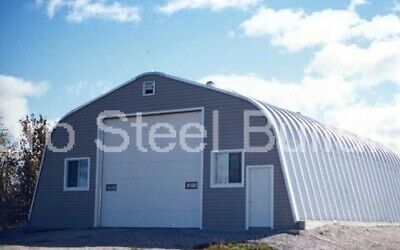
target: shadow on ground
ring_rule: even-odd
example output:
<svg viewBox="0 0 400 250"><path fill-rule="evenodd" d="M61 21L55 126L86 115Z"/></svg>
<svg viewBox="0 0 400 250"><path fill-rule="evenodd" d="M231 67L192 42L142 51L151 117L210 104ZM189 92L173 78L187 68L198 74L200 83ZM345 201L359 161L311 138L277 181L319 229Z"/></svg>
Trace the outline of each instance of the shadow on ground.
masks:
<svg viewBox="0 0 400 250"><path fill-rule="evenodd" d="M205 231L194 229L159 229L125 228L110 228L88 229L74 229L36 232L29 232L21 228L0 232L0 245L5 246L48 247L124 247L151 248L204 248L208 246L212 243L237 242L241 242L263 238L274 234L281 233L277 231L247 231L239 232Z"/></svg>

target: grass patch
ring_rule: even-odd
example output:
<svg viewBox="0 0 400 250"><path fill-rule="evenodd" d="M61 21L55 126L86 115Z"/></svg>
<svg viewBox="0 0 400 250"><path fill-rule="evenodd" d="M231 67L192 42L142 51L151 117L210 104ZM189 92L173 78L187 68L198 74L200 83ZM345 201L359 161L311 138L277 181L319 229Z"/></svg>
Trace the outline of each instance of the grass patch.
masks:
<svg viewBox="0 0 400 250"><path fill-rule="evenodd" d="M267 244L265 243L221 243L217 244L212 244L205 249L212 250L240 250L244 249L255 250L272 250L273 248Z"/></svg>

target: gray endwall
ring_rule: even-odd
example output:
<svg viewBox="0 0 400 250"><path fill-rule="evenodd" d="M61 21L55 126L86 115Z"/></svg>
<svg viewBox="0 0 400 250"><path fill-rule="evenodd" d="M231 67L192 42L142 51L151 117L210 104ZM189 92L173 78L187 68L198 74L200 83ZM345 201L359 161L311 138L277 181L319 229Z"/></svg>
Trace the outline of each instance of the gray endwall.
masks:
<svg viewBox="0 0 400 250"><path fill-rule="evenodd" d="M209 136L206 138L207 146L204 154L203 203L203 229L214 229L243 230L245 226L245 188L222 188L214 189L210 188L210 151L212 147L212 110L219 110L220 118L220 149L236 149L243 148L243 111L257 109L253 105L246 101L226 94L192 85L155 74L145 76L84 107L61 121L72 125L75 129L76 142L74 147L69 153L57 153L46 151L35 201L29 225L33 228L55 228L92 227L94 219L96 146L95 142L97 130L96 118L99 113L105 110L120 110L126 113L144 112L199 107L205 107L205 125ZM274 222L275 228L290 228L295 226L293 220L276 145L273 150L267 153L247 153L245 157L246 165L274 164ZM91 161L90 172L90 191L68 192L63 192L64 159L68 157L90 157ZM142 83L146 80L156 80L156 96L142 97ZM53 145L65 145L68 136L63 129L56 129L52 135ZM254 135L251 141L261 145L266 139L259 135ZM265 124L266 120L263 118L253 121L254 125L259 124Z"/></svg>

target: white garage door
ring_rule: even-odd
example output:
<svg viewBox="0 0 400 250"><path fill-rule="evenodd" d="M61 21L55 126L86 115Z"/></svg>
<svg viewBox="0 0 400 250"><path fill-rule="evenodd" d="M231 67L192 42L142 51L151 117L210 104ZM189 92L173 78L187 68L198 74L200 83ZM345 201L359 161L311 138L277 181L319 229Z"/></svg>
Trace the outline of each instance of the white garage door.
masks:
<svg viewBox="0 0 400 250"><path fill-rule="evenodd" d="M107 227L155 227L200 228L201 182L201 152L188 152L182 149L179 140L181 127L191 122L201 124L201 112L188 112L171 114L143 116L142 121L148 124L142 131L142 145L148 152L139 151L137 140L136 129L129 124L136 121L136 117L129 118L127 123L118 119L109 119L105 121L105 125L117 128L122 128L129 132L130 142L129 147L121 153L103 153L103 169L101 203L101 225ZM175 148L168 152L155 152L149 142L149 130L155 123L167 123L173 126L177 133L177 139L165 138L157 138L155 141L160 148L164 148L171 143L176 143ZM121 136L105 132L103 138L104 144L111 146L120 145L122 141ZM187 144L191 147L197 146L204 140L197 138L186 139ZM160 129L156 130L157 134L166 133L167 129L162 125ZM188 133L199 133L199 129L191 128Z"/></svg>

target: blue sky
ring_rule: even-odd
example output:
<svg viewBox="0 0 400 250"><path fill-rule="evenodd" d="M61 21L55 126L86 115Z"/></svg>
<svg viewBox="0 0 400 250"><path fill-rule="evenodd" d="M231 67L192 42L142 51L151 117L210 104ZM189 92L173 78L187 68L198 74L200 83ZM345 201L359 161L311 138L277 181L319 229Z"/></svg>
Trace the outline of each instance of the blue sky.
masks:
<svg viewBox="0 0 400 250"><path fill-rule="evenodd" d="M51 120L56 120L67 112L107 90L124 82L143 72L154 70L194 80L213 80L222 87L245 93L275 104L307 114L328 123L381 141L395 147L400 147L400 119L400 82L400 36L399 1L325 1L199 0L128 1L72 0L28 1L0 1L0 112L9 127L16 123L17 117L27 112L42 114ZM259 91L255 93L248 90L252 84ZM9 128L16 134L17 129Z"/></svg>

